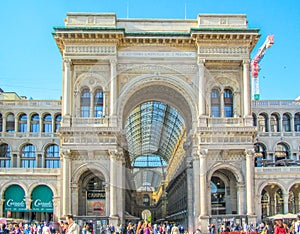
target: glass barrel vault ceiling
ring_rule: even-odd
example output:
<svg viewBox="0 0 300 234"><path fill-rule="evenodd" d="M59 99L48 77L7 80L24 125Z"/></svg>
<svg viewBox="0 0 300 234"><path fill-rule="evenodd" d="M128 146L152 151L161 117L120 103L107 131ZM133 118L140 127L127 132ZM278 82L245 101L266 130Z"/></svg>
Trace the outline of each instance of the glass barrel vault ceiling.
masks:
<svg viewBox="0 0 300 234"><path fill-rule="evenodd" d="M130 114L127 119L125 127L129 155L134 172L138 178L135 178L136 188L147 187L157 188L159 182L160 184L161 177L154 180L149 175L149 168L156 171L155 175L158 173L157 169L161 167L161 176L164 176L164 169L172 156L175 148L182 135L184 128L184 120L180 114L175 108L160 102L150 101L151 102L146 102L136 107ZM147 175L142 176L145 172ZM140 170L144 169L144 173ZM141 178L145 178L142 182Z"/></svg>

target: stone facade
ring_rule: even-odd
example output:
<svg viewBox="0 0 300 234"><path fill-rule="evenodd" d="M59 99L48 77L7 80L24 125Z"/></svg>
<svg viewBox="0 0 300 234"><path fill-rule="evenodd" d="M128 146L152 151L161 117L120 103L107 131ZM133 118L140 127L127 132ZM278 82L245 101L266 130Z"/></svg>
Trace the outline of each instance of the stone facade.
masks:
<svg viewBox="0 0 300 234"><path fill-rule="evenodd" d="M79 216L95 215L108 217L111 224L125 222L127 213L140 217L143 211L151 212L155 221L166 219L180 223L191 231L199 227L205 232L209 222L217 222L222 217L238 217L245 222L254 222L277 212L299 212L299 191L297 179L300 171L297 164L299 153L299 136L298 132L299 102L289 102L278 101L280 108L267 101L251 101L250 80L250 54L260 37L259 29L248 29L246 15L200 15L194 20L118 19L115 14L70 13L65 20L65 27L55 27L53 35L63 57L63 84L62 103L51 101L44 111L36 101L23 100L10 102L2 101L1 113L2 125L1 142L11 145L11 167L0 168L1 193L4 205L6 188L18 182L24 188L29 210L31 189L36 185L48 185L53 191L53 212L55 220L70 212ZM168 104L178 110L184 120L184 130L168 162L166 178L155 193L137 193L133 181L133 176L125 131L126 120L134 108L145 102L152 100ZM33 142L37 147L37 164L30 168L22 168L22 157L17 148L26 142ZM48 141L59 145L60 164L58 168L47 168L47 156L42 152ZM53 133L43 134L43 116L46 111L51 114ZM93 197L97 196L99 209L92 213L87 199L89 191L94 191ZM33 113L37 113L40 117L38 134L30 130ZM15 115L15 131L7 132L6 124L9 112ZM27 113L27 130L19 132L20 114ZM61 112L62 119L57 133L54 127L56 115ZM268 117L277 116L278 127L276 132ZM143 206L143 202L147 202L147 194L150 199L148 208ZM287 116L292 127L287 131ZM10 105L11 111L5 108Z"/></svg>

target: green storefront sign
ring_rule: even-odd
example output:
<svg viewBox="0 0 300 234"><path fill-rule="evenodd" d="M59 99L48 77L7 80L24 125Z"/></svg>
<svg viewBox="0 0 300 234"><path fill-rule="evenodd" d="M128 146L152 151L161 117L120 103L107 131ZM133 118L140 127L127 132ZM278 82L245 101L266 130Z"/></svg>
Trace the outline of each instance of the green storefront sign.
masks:
<svg viewBox="0 0 300 234"><path fill-rule="evenodd" d="M51 189L47 186L43 185L39 185L41 186L38 186L33 190L32 195L31 210L35 212L53 212L53 203L52 201L53 197L53 193Z"/></svg>
<svg viewBox="0 0 300 234"><path fill-rule="evenodd" d="M11 185L13 186L8 187L4 194L5 200L4 210L7 211L18 212L22 212L26 211L25 194L24 190L19 186L17 185Z"/></svg>

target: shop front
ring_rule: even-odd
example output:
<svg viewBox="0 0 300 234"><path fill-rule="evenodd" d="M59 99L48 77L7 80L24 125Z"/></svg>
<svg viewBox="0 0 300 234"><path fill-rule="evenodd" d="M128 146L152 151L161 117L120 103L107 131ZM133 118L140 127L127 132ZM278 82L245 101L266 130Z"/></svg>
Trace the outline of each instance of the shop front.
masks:
<svg viewBox="0 0 300 234"><path fill-rule="evenodd" d="M4 202L5 200L4 207L4 215L6 218L25 219L24 214L27 210L26 211L25 193L24 189L18 185L10 185L6 190L4 194Z"/></svg>
<svg viewBox="0 0 300 234"><path fill-rule="evenodd" d="M53 193L51 189L47 186L45 185L39 185L33 189L31 196L31 207L32 217L31 215L32 220L47 221L52 221L53 219Z"/></svg>

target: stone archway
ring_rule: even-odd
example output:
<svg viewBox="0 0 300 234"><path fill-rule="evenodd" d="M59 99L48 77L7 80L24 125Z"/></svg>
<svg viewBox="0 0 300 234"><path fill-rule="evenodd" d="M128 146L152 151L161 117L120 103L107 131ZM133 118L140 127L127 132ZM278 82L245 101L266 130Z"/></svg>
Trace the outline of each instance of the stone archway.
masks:
<svg viewBox="0 0 300 234"><path fill-rule="evenodd" d="M188 177L193 175L191 173L179 172L179 167L183 168L187 168L186 161L186 157L188 157L186 150L183 146L185 141L190 141L189 136L190 131L194 129L197 118L197 108L195 103L196 99L192 92L186 88L186 84L180 85L180 80L173 80L169 77L147 77L147 81L144 76L143 80L136 77L136 83L132 84L131 88L127 87L120 95L118 105L119 120L120 126L125 129L126 124L126 120L133 110L144 103L149 102L156 102L163 103L163 105L167 105L177 110L183 118L185 124L184 135L181 139L182 139L177 145L178 149L176 154L180 155L181 160L171 160L171 164L168 165L168 172L170 175L166 181L162 181L161 185L163 189L162 196L160 194L157 199L159 200L158 204L161 204L160 210L151 209L154 220L157 216L162 217L167 216L168 209L172 212L181 217L170 216L170 219L177 220L181 220L187 225L187 207L183 210L179 212L174 211L179 207L177 207L173 211L170 205L167 207L166 199L171 199L170 203L175 202L171 196L173 194L167 195L166 190L173 186L183 190L185 187L184 195L180 198L183 200L189 199L190 203L192 203L193 195L192 193L187 194L187 189L186 189ZM135 195L139 198L144 196ZM125 139L125 146L128 143ZM183 177L178 174L183 173ZM126 135L122 136L126 139ZM193 188L189 188L190 192ZM131 214L136 215L140 215L134 213ZM189 209L192 214L193 211ZM125 210L130 212L132 210ZM168 188L168 183L170 184ZM135 211L139 208L137 207Z"/></svg>

